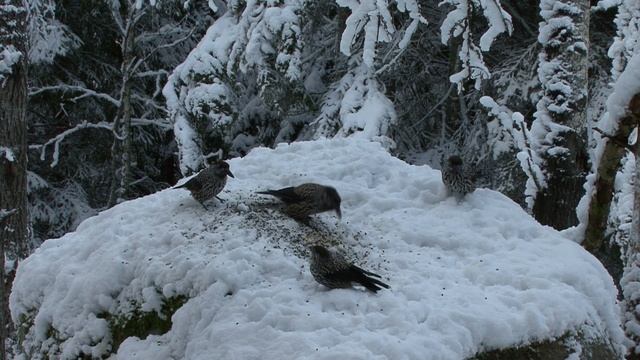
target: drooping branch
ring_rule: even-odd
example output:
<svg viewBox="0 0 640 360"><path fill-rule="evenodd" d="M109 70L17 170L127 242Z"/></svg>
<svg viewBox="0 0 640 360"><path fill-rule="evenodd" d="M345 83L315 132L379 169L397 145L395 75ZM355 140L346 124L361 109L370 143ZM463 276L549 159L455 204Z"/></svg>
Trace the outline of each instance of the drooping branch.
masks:
<svg viewBox="0 0 640 360"><path fill-rule="evenodd" d="M54 150L52 163L49 166L54 167L58 164L59 158L59 150L60 144L64 141L66 137L80 130L91 128L99 128L106 129L110 131L112 130L112 124L104 122L96 123L98 124L88 123L87 121L83 121L83 122L74 127L63 132L59 134L45 143L41 145L31 145L30 148L34 149L41 148L41 154L40 159L44 162L46 155L46 147L52 144L54 145Z"/></svg>

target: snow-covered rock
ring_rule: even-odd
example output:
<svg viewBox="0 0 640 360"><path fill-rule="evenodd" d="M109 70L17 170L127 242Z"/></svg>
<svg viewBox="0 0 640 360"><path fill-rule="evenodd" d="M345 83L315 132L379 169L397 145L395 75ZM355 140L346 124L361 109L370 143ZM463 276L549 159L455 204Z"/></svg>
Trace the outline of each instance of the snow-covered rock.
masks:
<svg viewBox="0 0 640 360"><path fill-rule="evenodd" d="M551 228L538 224L516 204L499 193L480 188L460 202L446 197L439 172L426 166L411 166L391 156L378 143L349 139L299 142L271 149L257 148L245 157L229 161L235 176L220 195L225 201L204 209L182 189L170 189L119 205L83 222L75 232L46 242L19 266L10 301L12 317L24 326L23 349L34 357L47 354L53 358L71 359L83 354L96 357L111 353L114 359L463 359L488 350L506 348L557 338L574 333L587 341L604 342L614 351L622 352L623 338L613 282L598 260ZM392 288L375 293L351 289L327 290L314 281L308 270L306 247L316 241L336 247L364 268L379 273ZM254 191L288 186L310 181L336 186L342 197L343 221L329 213L317 215L309 225L297 224L272 207L275 201ZM123 335L124 329L135 328L130 322L154 316L149 329L131 332L139 337Z"/></svg>

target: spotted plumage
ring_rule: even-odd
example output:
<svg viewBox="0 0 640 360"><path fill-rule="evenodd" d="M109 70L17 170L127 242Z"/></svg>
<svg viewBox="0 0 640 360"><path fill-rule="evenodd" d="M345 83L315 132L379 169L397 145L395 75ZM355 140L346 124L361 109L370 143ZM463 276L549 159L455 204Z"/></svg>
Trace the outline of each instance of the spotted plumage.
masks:
<svg viewBox="0 0 640 360"><path fill-rule="evenodd" d="M456 155L452 155L442 164L442 179L449 195L453 195L457 198L460 199L469 193L473 192L475 189L475 185L473 175L469 169L465 167L460 157Z"/></svg>
<svg viewBox="0 0 640 360"><path fill-rule="evenodd" d="M260 194L273 195L285 203L285 212L294 219L306 219L311 215L327 211L335 211L338 217L341 218L341 208L340 210L341 199L337 191L332 187L322 185L313 183L306 183L293 187L289 187L277 190L269 190L258 192Z"/></svg>
<svg viewBox="0 0 640 360"><path fill-rule="evenodd" d="M322 246L316 245L310 248L311 253L310 264L310 271L315 280L319 283L329 288L351 288L354 282L363 286L374 293L383 288L389 288L388 285L379 280L380 276L376 274L362 269L357 266L350 263L340 254L329 250Z"/></svg>
<svg viewBox="0 0 640 360"><path fill-rule="evenodd" d="M229 169L228 163L224 161L217 161L180 186L176 186L175 188L185 188L189 190L194 199L198 201L206 209L205 202L218 195L222 191L226 184L227 176L235 177L234 176Z"/></svg>

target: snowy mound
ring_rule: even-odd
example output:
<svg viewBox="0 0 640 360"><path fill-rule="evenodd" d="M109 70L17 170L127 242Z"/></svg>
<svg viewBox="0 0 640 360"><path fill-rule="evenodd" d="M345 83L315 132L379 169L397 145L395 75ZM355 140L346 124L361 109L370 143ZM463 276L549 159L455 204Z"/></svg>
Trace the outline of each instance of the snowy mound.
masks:
<svg viewBox="0 0 640 360"><path fill-rule="evenodd" d="M226 200L205 210L182 189L170 189L119 205L83 222L75 232L46 243L20 266L11 297L11 315L25 327L24 350L32 354L48 354L54 358L71 359L83 354L95 357L111 353L122 359L462 359L487 350L516 346L573 333L595 339L610 339L619 351L622 341L613 282L597 260L554 230L540 225L509 199L496 192L480 188L461 202L446 197L439 172L425 166L411 166L389 155L378 143L352 140L325 140L280 146L274 150L257 148L244 158L230 161L233 178L220 196ZM306 246L318 242L335 247L364 268L379 273L392 288L375 294L359 289L327 290L314 281L308 270ZM342 196L343 221L328 213L315 216L309 227L289 219L274 207L275 201L253 191L299 184L308 180L334 186ZM124 328L136 328L126 321L141 319L153 324L145 314L157 314L153 330L135 337L122 335Z"/></svg>

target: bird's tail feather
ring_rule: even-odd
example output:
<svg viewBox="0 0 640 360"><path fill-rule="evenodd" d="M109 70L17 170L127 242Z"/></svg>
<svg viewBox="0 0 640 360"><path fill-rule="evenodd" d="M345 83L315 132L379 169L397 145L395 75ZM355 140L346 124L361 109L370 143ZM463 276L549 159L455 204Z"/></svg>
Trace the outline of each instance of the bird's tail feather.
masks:
<svg viewBox="0 0 640 360"><path fill-rule="evenodd" d="M389 285L388 285L377 279L367 276L363 273L362 273L358 282L369 290L375 293L383 288L390 289Z"/></svg>
<svg viewBox="0 0 640 360"><path fill-rule="evenodd" d="M389 285L379 280L371 278L368 279L377 285L378 285L384 288L389 289L390 287Z"/></svg>
<svg viewBox="0 0 640 360"><path fill-rule="evenodd" d="M381 278L381 276L375 273L368 271L365 270L355 265L352 265L354 268L363 273L369 276L377 278Z"/></svg>

